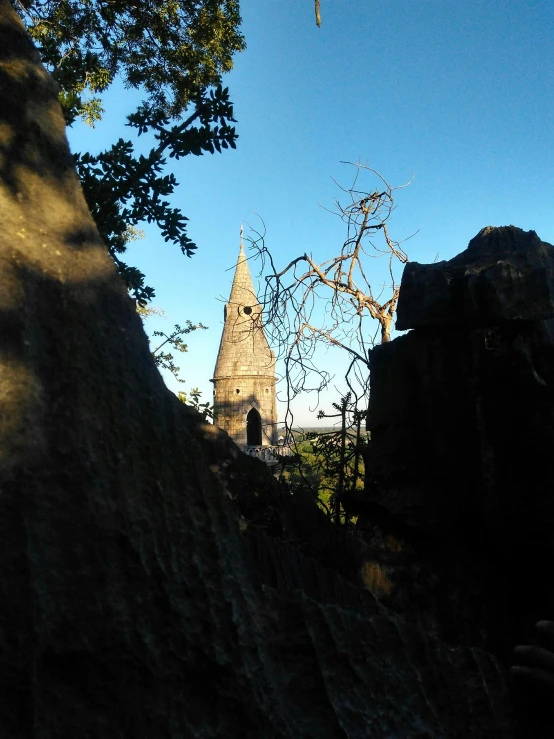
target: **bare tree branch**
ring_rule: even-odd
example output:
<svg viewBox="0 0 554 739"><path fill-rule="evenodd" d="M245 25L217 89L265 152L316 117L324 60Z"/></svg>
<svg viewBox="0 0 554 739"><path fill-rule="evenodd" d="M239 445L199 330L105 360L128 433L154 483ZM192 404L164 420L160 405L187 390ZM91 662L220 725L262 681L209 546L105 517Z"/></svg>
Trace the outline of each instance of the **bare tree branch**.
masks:
<svg viewBox="0 0 554 739"><path fill-rule="evenodd" d="M320 4L320 0L315 0L315 14L316 24L320 29L321 25Z"/></svg>
<svg viewBox="0 0 554 739"><path fill-rule="evenodd" d="M329 211L340 218L346 229L344 241L334 256L322 262L306 251L279 268L266 243L266 229L262 219L260 228L250 227L249 241L255 256L260 259L264 285L259 300L263 307L264 327L269 342L284 366L287 441L296 450L296 436L292 433L294 419L291 403L301 393L316 393L315 410L318 406L320 393L331 386L333 375L327 368L333 364L321 360L323 351L336 347L347 353L349 362L342 384L347 390L336 388L341 401L339 412L342 427L338 460L342 466L333 500L333 515L337 523L342 517L340 501L347 488L346 467L352 453L352 472L347 483L355 486L363 468L360 458L361 427L366 418L369 395L369 369L370 353L375 344L390 341L399 295L399 274L408 257L401 241L394 240L387 225L394 208L394 191L405 188L410 182L398 187L392 187L379 172L366 165L346 163L355 169L352 185L348 188L337 183L340 194ZM386 260L380 281L376 281L376 263L369 260ZM305 484L310 487L302 469L301 454L296 454L298 471ZM368 176L376 186L364 189L361 184ZM354 442L345 440L351 432L358 441ZM331 418L335 416L320 412L319 418Z"/></svg>
<svg viewBox="0 0 554 739"><path fill-rule="evenodd" d="M394 192L407 186L392 187L380 173L367 165L346 163L356 169L352 185L348 188L336 183L347 199L336 199L333 211L346 224L346 237L338 253L322 263L306 252L292 260L282 269L277 269L273 257L266 245L264 223L261 231L251 228L250 242L256 254L261 258L265 281L263 300L265 325L275 346L290 368L299 371L302 382L292 381L293 386L302 387L306 376L304 368L321 376L321 372L310 365L318 343L343 347L367 367L370 349L374 344L373 332L364 327L364 319L370 318L377 322L381 342L390 341L399 292L396 270L409 260L401 242L394 240L390 234L387 222L394 208ZM389 281L375 290L364 261L368 258L387 258ZM370 191L361 190L358 185L361 174L368 174L377 179L378 187Z"/></svg>

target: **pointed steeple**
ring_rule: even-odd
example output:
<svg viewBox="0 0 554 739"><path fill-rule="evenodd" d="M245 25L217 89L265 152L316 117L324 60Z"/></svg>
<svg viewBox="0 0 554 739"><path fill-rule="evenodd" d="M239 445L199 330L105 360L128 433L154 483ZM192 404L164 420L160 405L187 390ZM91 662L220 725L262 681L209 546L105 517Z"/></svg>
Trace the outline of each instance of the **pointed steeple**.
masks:
<svg viewBox="0 0 554 739"><path fill-rule="evenodd" d="M277 422L275 356L268 345L262 322L262 308L257 299L244 249L241 226L241 237L239 253L229 299L225 307L223 331L213 378L214 388L214 424L227 432L234 441L243 448L272 446L277 443Z"/></svg>
<svg viewBox="0 0 554 739"><path fill-rule="evenodd" d="M243 232L241 225L241 235L239 253L232 285L230 297L227 306L231 305L247 307L248 306L253 309L259 304L250 273L247 260L244 249L244 245L242 236Z"/></svg>
<svg viewBox="0 0 554 739"><path fill-rule="evenodd" d="M224 316L225 321L213 378L248 376L275 376L275 357L267 342L262 324L262 310L257 298L244 249L241 226L241 243L229 300L225 307Z"/></svg>

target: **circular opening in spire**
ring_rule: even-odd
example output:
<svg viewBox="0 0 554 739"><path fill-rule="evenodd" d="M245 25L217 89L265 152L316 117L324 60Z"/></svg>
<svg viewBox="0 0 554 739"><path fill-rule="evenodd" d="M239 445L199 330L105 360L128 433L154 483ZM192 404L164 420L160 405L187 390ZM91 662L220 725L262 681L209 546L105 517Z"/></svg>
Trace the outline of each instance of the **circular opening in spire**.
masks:
<svg viewBox="0 0 554 739"><path fill-rule="evenodd" d="M243 308L243 312L247 315L250 315L252 312L252 307L248 306L246 306Z"/></svg>

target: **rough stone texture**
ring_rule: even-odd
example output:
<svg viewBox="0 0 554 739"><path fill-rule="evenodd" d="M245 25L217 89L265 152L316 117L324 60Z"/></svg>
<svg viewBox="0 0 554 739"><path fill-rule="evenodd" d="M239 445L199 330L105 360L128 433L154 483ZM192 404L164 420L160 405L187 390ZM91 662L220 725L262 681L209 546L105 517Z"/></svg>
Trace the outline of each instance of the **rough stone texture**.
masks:
<svg viewBox="0 0 554 739"><path fill-rule="evenodd" d="M238 486L250 502L274 485L263 464L250 459L244 469L238 450L225 434L208 425L166 390L152 361L140 321L103 248L84 203L71 163L55 93L7 0L0 0L0 493L0 735L12 739L172 739L194 737L346 737L420 739L510 738L511 734L503 672L493 657L473 647L449 647L417 625L388 611L367 592L301 552L298 546L272 539L240 518L232 499ZM294 515L283 509L283 528L302 534Z"/></svg>
<svg viewBox="0 0 554 739"><path fill-rule="evenodd" d="M513 228L484 229L470 244L469 250L447 263L407 271L407 323L418 326L414 331L374 350L371 359L372 403L369 423L372 437L367 463L369 470L365 500L354 502L376 568L380 568L389 586L379 593L382 602L401 612L409 612L427 629L451 644L467 643L491 651L508 665L514 644L532 642L535 621L554 617L554 592L545 572L554 558L554 512L552 451L554 447L554 320L538 320L549 313L553 298L548 282L554 250L535 235ZM428 286L437 274L452 276L443 304ZM476 284L481 280L481 302L471 303L467 267L470 255ZM502 269L490 268L492 252L502 256ZM520 736L540 736L522 728ZM418 307L414 299L420 294L424 303ZM522 267L521 254L532 268ZM399 309L405 296L402 282ZM456 308L466 300L463 314ZM553 721L545 736L551 736Z"/></svg>
<svg viewBox="0 0 554 739"><path fill-rule="evenodd" d="M536 321L554 316L554 255L550 245L542 242L534 231L525 232L515 227L483 228L470 242L466 250L451 260L425 265L414 262L406 265L402 280L402 288L398 306L396 329L401 330L428 326L460 324L466 325L493 326L504 320Z"/></svg>
<svg viewBox="0 0 554 739"><path fill-rule="evenodd" d="M261 432L260 446L276 445L278 436L277 423L275 356L266 339L262 323L262 310L255 293L242 242L239 254L229 300L225 307L224 326L214 373L214 423L229 434L239 446L247 446L247 416L253 408L260 414Z"/></svg>

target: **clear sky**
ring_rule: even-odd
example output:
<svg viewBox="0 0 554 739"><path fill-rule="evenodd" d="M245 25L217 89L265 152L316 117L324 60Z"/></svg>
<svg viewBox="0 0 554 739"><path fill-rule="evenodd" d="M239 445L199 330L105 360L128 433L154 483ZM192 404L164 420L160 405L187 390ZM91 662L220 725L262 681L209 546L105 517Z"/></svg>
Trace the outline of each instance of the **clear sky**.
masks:
<svg viewBox="0 0 554 739"><path fill-rule="evenodd" d="M412 185L399 194L390 230L398 240L418 231L408 245L410 260L424 262L453 257L484 225L512 225L535 230L543 240L554 243L553 51L554 5L551 0L432 0L321 0L322 28L315 26L313 0L245 0L241 3L247 50L235 58L235 69L224 79L234 103L239 138L236 150L197 158L189 156L173 164L180 185L173 200L189 218L189 235L200 247L192 259L185 258L151 229L129 250L128 261L142 269L156 290L155 304L166 311L166 319L150 319L145 328L170 330L173 323L202 321L210 330L190 335L189 353L178 356L186 389L196 385L211 400L211 382L222 328L224 300L228 297L238 250L240 224L266 222L267 242L279 265L306 251L322 260L338 251L344 239L343 224L320 206L331 206L338 191L331 177L349 185L351 174L341 160L369 162L395 186L415 177ZM106 95L106 118L93 132L78 123L69 133L73 149L94 151L131 132L123 126L125 114L132 111L136 96L119 88ZM295 421L315 426L315 416L308 411L313 398L297 405ZM323 356L322 361L340 369L340 360ZM166 381L173 390L182 389L170 379Z"/></svg>

